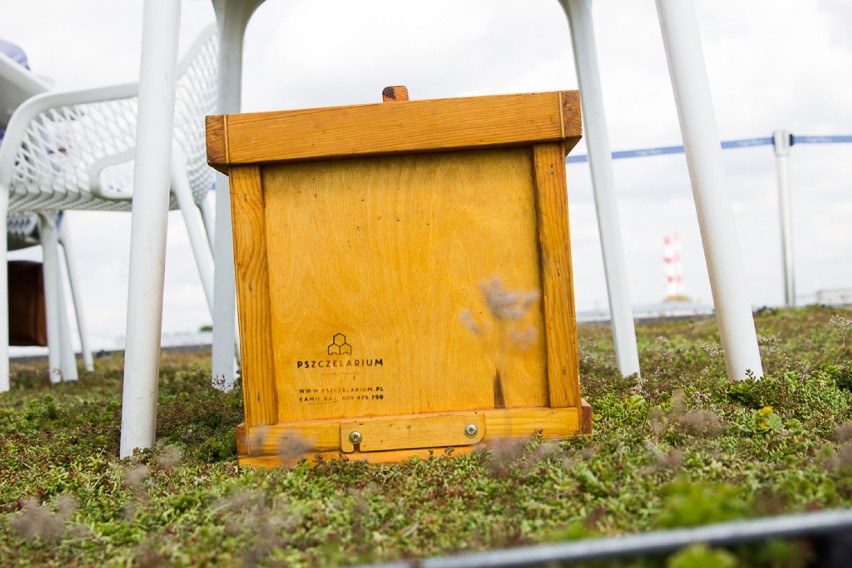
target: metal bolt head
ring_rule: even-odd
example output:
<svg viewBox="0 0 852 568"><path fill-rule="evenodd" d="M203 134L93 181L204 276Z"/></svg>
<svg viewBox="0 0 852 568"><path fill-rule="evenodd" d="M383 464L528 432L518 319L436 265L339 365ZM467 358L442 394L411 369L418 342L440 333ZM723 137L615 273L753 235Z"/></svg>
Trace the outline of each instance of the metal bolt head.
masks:
<svg viewBox="0 0 852 568"><path fill-rule="evenodd" d="M356 431L352 431L349 435L349 441L353 444L360 444L362 440L362 435L360 432Z"/></svg>
<svg viewBox="0 0 852 568"><path fill-rule="evenodd" d="M476 436L478 432L478 427L474 424L469 424L465 426L464 432L466 436L472 438Z"/></svg>

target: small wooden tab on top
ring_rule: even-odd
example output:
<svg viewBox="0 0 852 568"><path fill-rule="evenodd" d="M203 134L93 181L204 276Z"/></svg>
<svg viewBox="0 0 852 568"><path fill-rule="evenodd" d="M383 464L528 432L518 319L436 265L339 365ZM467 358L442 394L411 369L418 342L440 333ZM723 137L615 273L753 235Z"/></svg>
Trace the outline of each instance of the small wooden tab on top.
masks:
<svg viewBox="0 0 852 568"><path fill-rule="evenodd" d="M383 102L388 102L409 101L409 93L407 87L403 86L388 86L383 89L382 94L382 98Z"/></svg>

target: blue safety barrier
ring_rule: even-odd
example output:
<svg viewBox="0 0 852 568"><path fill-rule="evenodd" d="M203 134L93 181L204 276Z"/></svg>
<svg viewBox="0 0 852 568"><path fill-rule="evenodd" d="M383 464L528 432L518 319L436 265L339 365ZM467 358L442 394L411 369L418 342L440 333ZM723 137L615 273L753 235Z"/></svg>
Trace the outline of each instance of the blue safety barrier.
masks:
<svg viewBox="0 0 852 568"><path fill-rule="evenodd" d="M680 145L632 150L612 152L613 159L621 159L684 153L684 146ZM793 135L791 144L815 144L838 143L852 143L852 135L816 136L803 136ZM773 137L763 137L737 140L721 141L721 149L730 149L769 145L773 145ZM566 164L577 163L583 163L588 161L588 155L569 155L566 160Z"/></svg>
<svg viewBox="0 0 852 568"><path fill-rule="evenodd" d="M773 137L766 137L764 138L756 138L739 140L725 141L721 142L722 149L740 148L765 145L773 145Z"/></svg>
<svg viewBox="0 0 852 568"><path fill-rule="evenodd" d="M852 135L822 136L800 136L794 135L792 138L794 144L814 144L837 143L852 143Z"/></svg>

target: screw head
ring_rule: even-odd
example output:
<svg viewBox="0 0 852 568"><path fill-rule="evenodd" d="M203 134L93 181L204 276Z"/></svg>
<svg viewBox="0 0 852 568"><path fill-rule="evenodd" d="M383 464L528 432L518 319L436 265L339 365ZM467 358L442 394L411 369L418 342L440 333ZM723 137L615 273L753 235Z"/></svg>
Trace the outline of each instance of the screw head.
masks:
<svg viewBox="0 0 852 568"><path fill-rule="evenodd" d="M353 444L360 444L362 440L362 435L360 432L356 431L352 431L349 435L349 441Z"/></svg>
<svg viewBox="0 0 852 568"><path fill-rule="evenodd" d="M476 436L478 432L478 427L474 424L469 424L465 426L464 432L466 436L472 438Z"/></svg>

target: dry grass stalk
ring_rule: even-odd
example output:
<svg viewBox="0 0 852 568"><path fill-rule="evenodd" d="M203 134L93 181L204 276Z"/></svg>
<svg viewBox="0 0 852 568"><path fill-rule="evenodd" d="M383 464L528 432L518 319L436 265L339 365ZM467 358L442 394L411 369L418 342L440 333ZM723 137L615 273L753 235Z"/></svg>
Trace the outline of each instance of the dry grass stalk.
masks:
<svg viewBox="0 0 852 568"><path fill-rule="evenodd" d="M10 518L10 523L19 537L25 540L38 539L45 542L57 540L63 535L65 528L64 520L59 515L55 514L47 507L38 503L36 499L30 498L25 501L21 513Z"/></svg>
<svg viewBox="0 0 852 568"><path fill-rule="evenodd" d="M163 468L168 470L173 468L179 464L183 457L183 452L178 446L170 445L162 449L156 457L157 463Z"/></svg>
<svg viewBox="0 0 852 568"><path fill-rule="evenodd" d="M537 329L533 326L523 324L532 307L541 296L537 290L525 291L507 290L498 277L492 277L481 282L479 286L487 309L487 318L479 322L467 308L460 313L460 320L465 327L482 340L491 353L496 368L493 382L494 408L506 408L504 383L508 378L508 357L511 351L526 351L537 342Z"/></svg>
<svg viewBox="0 0 852 568"><path fill-rule="evenodd" d="M312 440L307 439L296 432L286 432L279 437L278 442L278 454L285 463L292 463L304 457L313 452L316 447L316 443Z"/></svg>

